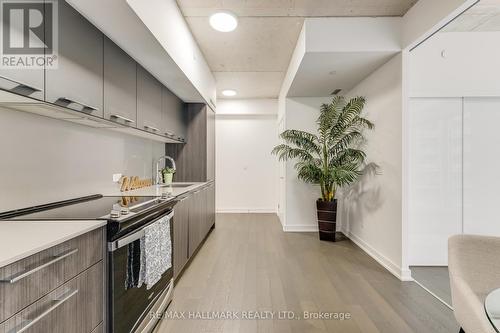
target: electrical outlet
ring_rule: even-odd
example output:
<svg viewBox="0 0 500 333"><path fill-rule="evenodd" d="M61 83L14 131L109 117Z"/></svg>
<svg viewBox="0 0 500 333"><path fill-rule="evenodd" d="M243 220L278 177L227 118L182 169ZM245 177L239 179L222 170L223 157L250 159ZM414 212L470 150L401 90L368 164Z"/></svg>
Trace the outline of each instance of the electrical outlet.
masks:
<svg viewBox="0 0 500 333"><path fill-rule="evenodd" d="M122 175L121 173L116 173L118 174L113 174L113 182L117 182L121 179Z"/></svg>

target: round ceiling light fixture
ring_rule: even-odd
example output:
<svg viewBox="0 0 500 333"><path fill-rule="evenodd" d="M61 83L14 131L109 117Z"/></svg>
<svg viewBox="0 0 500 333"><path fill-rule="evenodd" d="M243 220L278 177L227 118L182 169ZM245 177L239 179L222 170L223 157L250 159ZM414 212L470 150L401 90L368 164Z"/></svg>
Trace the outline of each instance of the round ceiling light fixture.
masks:
<svg viewBox="0 0 500 333"><path fill-rule="evenodd" d="M237 92L234 90L231 89L227 89L222 91L222 95L228 97L233 97L237 95Z"/></svg>
<svg viewBox="0 0 500 333"><path fill-rule="evenodd" d="M238 25L238 20L236 15L226 11L222 11L212 14L209 19L209 22L213 29L222 32L229 32L235 30Z"/></svg>

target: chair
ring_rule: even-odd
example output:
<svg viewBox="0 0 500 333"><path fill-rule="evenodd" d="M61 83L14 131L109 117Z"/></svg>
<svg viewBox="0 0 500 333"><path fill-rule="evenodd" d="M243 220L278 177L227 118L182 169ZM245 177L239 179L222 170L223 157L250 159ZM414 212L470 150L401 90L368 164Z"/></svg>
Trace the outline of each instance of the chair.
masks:
<svg viewBox="0 0 500 333"><path fill-rule="evenodd" d="M500 237L475 236L471 235L457 235L449 238L448 244L449 268L450 281L454 314L456 319L461 326L461 332L470 333L496 333L487 317L484 308L484 301L489 292L500 287Z"/></svg>

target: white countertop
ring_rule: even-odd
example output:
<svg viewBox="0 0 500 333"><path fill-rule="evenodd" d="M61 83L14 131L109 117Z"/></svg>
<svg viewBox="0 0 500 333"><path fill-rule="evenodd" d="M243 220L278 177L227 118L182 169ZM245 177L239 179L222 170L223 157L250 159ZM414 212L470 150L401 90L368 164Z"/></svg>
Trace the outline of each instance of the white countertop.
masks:
<svg viewBox="0 0 500 333"><path fill-rule="evenodd" d="M0 267L8 265L14 262L81 235L103 226L106 225L106 221L101 220L77 221L0 221Z"/></svg>
<svg viewBox="0 0 500 333"><path fill-rule="evenodd" d="M105 196L135 196L139 197L144 196L152 196L161 197L165 193L172 197L177 197L195 190L211 182L188 182L184 183L180 182L173 183L174 186L160 185L155 185L142 188L125 192L121 192L118 187L114 190L110 190L100 193ZM179 185L189 185L184 187L179 187Z"/></svg>
<svg viewBox="0 0 500 333"><path fill-rule="evenodd" d="M0 267L2 267L29 256L93 230L106 225L106 221L101 220L75 221L25 221L17 220L15 221L0 221ZM160 197L166 192L172 199L178 197L195 190L209 183L210 182L190 182L188 183L174 183L174 187L166 186L156 185L125 192L121 192L119 188L112 190L105 191L102 195L107 196L153 196Z"/></svg>

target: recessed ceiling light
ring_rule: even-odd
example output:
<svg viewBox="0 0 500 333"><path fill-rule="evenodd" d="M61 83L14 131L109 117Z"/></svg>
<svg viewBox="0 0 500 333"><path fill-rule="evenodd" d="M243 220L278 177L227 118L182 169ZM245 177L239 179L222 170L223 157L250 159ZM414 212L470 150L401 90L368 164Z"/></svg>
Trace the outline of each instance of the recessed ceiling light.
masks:
<svg viewBox="0 0 500 333"><path fill-rule="evenodd" d="M222 91L222 95L226 96L227 97L232 97L237 95L237 92L235 90L229 89L227 89Z"/></svg>
<svg viewBox="0 0 500 333"><path fill-rule="evenodd" d="M238 22L237 17L233 14L229 12L218 12L210 16L209 21L210 25L216 30L222 32L229 32L235 30L238 24Z"/></svg>

